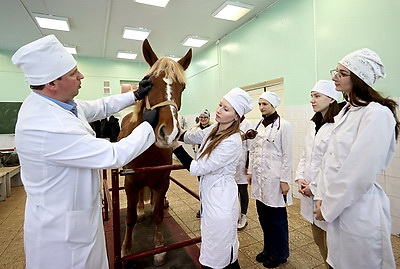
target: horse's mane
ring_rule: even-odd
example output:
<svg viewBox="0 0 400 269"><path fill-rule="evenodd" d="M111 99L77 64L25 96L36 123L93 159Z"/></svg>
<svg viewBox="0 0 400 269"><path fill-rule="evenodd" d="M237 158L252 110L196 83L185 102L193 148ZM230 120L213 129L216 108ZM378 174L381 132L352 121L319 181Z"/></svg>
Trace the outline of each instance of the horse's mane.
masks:
<svg viewBox="0 0 400 269"><path fill-rule="evenodd" d="M156 76L159 76L161 72L165 72L164 73L165 78L169 79L173 82L177 81L181 83L186 83L186 78L183 67L178 63L171 59L167 57L161 57L156 61L150 69L149 68L148 74L152 74Z"/></svg>

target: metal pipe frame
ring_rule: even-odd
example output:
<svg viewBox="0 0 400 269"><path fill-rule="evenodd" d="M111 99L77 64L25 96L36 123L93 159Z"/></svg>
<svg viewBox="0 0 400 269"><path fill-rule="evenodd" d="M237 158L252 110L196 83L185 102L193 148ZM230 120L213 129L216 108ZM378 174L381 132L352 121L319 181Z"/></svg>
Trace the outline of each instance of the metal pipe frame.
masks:
<svg viewBox="0 0 400 269"><path fill-rule="evenodd" d="M172 170L184 169L184 165L166 165L162 166L137 168L118 171L118 169L112 169L112 184L111 188L112 194L112 201L111 205L112 209L113 236L114 248L114 258L113 263L115 269L122 269L122 262L131 261L167 251L188 246L201 242L201 237L199 237L176 243L171 244L153 249L121 257L120 215L120 198L119 191L124 188L119 186L119 175L125 175L137 173L143 173L151 171ZM171 180L194 197L199 200L199 196L175 179L170 177Z"/></svg>

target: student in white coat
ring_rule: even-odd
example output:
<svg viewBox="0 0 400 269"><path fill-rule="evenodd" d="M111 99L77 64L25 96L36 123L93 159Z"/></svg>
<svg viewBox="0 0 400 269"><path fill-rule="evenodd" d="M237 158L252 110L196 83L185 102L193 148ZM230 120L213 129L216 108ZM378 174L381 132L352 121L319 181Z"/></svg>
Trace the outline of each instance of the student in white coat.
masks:
<svg viewBox="0 0 400 269"><path fill-rule="evenodd" d="M258 133L251 143L250 148L248 175L248 179L251 186L252 197L256 199L256 203L260 224L263 230L264 242L263 251L256 256L256 261L263 263L264 267L272 268L277 267L281 264L286 262L289 255L288 223L286 205L292 205L292 198L289 185L291 178L292 152L292 143L291 128L288 122L278 115L276 108L280 102L280 98L276 93L270 92L263 92L259 99L259 107L262 117L255 129Z"/></svg>
<svg viewBox="0 0 400 269"><path fill-rule="evenodd" d="M104 139L97 138L89 122L104 118L134 103L145 96L152 87L151 81L146 78L140 84L138 91L108 97L93 101L73 100L78 93L83 75L78 71L75 60L54 35L49 35L32 42L20 48L12 57L12 62L23 71L32 91L24 101L19 111L15 134L15 142L21 165L21 176L27 196L25 212L24 233L24 245L26 257L26 268L31 269L63 268L67 269L90 268L102 269L108 267L101 208L101 182L99 169L121 167L140 154L155 142L153 127L148 123L157 124L157 119L153 114L147 115L149 121L138 126L131 135L117 143L112 143Z"/></svg>
<svg viewBox="0 0 400 269"><path fill-rule="evenodd" d="M186 168L190 171L191 176L201 176L199 189L201 204L201 234L202 240L199 260L203 269L212 268L216 269L225 268L235 269L240 268L237 258L239 245L237 232L238 218L238 189L234 176L239 159L241 155L242 143L239 126L241 117L252 109L252 99L245 91L239 88L234 88L224 96L220 102L216 112L216 123L210 127L195 133L184 133L183 142L191 144L201 144L199 152L194 161L180 145L174 145L174 153Z"/></svg>
<svg viewBox="0 0 400 269"><path fill-rule="evenodd" d="M247 213L249 201L248 186L247 173L249 153L249 146L250 142L245 135L253 126L253 124L243 116L240 123L240 130L243 135L241 136L244 138L242 142L242 152L240 160L239 160L235 175L235 179L238 186L239 197L240 205L240 213L238 223L238 230L244 229L247 225Z"/></svg>
<svg viewBox="0 0 400 269"><path fill-rule="evenodd" d="M326 154L324 174L325 193L322 198L322 206L316 209L317 219L324 220L328 223L327 232L328 254L327 262L335 269L352 268L396 268L390 238L391 231L390 202L382 187L377 183L377 177L389 164L394 154L399 130L399 122L396 112L397 103L391 99L383 97L371 87L378 78L385 77L384 67L380 58L376 53L369 49L360 49L344 57L339 63L336 70L332 70L332 79L335 83L336 89L344 94L347 104L335 118L335 122L331 137Z"/></svg>
<svg viewBox="0 0 400 269"><path fill-rule="evenodd" d="M303 195L300 197L301 203L301 214L306 220L310 222L314 240L318 247L325 262L327 258L326 233L326 222L315 220L314 212L315 208L315 200L321 199L318 191L318 180L321 175L324 155L333 129L334 118L339 112L342 106L337 103L340 99L341 93L337 91L333 80L321 80L316 83L311 91L311 98L310 102L315 113L311 120L311 124L305 138L305 146L297 168L295 181L298 185L298 191Z"/></svg>

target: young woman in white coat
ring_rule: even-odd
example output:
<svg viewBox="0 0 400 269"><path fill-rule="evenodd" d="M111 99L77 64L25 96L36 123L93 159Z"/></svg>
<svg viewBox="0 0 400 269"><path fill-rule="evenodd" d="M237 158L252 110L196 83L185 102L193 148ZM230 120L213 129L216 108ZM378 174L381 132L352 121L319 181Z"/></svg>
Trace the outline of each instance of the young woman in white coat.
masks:
<svg viewBox="0 0 400 269"><path fill-rule="evenodd" d="M318 246L324 261L327 259L326 233L326 223L316 220L314 213L316 200L320 200L318 189L318 180L321 175L324 155L333 129L334 118L339 112L342 106L337 103L340 99L341 93L336 91L334 82L330 80L321 80L316 83L311 91L311 98L310 102L315 113L311 120L311 124L305 138L305 146L297 168L295 181L298 185L298 191L302 194L301 198L301 214L311 225L314 241Z"/></svg>
<svg viewBox="0 0 400 269"><path fill-rule="evenodd" d="M153 127L148 123L143 123L126 138L116 143L97 138L89 122L104 118L130 105L135 104L135 100L143 98L151 88L151 81L145 79L140 84L138 91L108 97L93 101L73 100L78 93L83 75L78 71L75 60L54 35L50 35L23 46L13 55L12 60L24 73L33 91L24 101L19 111L15 134L15 141L21 165L21 176L27 196L26 200L24 230L24 245L27 269L63 268L67 269L88 268L107 269L108 265L101 211L101 181L99 169L121 167L143 152L155 142Z"/></svg>
<svg viewBox="0 0 400 269"><path fill-rule="evenodd" d="M247 213L249 201L248 186L247 173L249 153L249 148L250 140L246 139L245 133L252 128L253 124L243 116L240 123L240 130L244 138L242 142L242 152L240 160L239 160L235 175L235 179L238 186L239 197L240 207L240 213L238 223L238 230L244 229L247 225Z"/></svg>
<svg viewBox="0 0 400 269"><path fill-rule="evenodd" d="M210 113L208 109L203 109L200 113L199 117L198 118L198 122L195 126L194 125L190 131L191 132L196 132L199 130L205 129L206 128L212 125L212 123L210 119ZM199 148L200 144L193 144L192 147L195 155L197 155ZM200 218L201 213L199 209L196 214L196 218ZM200 177L197 178L200 180Z"/></svg>
<svg viewBox="0 0 400 269"><path fill-rule="evenodd" d="M399 130L399 122L396 112L397 103L391 99L383 97L371 87L378 78L385 77L384 67L380 58L376 53L369 49L360 49L344 57L332 73L337 90L343 93L348 102L336 117L334 126L326 154L324 173L325 192L322 198L322 206L316 209L317 219L324 220L328 223L327 231L328 257L327 261L331 267L336 269L351 268L396 268L390 238L391 231L390 202L382 187L376 181L378 176L389 164L394 154Z"/></svg>
<svg viewBox="0 0 400 269"><path fill-rule="evenodd" d="M198 154L194 161L180 145L174 144L174 153L186 168L190 171L191 176L201 176L199 188L201 207L201 234L202 240L199 260L203 269L213 268L217 269L226 268L235 269L240 268L237 258L239 245L237 233L238 217L238 189L234 176L239 159L241 155L242 143L239 127L241 117L252 109L252 99L245 91L239 88L234 88L224 96L220 102L216 112L216 123L210 127L195 133L184 133L183 142L191 144L201 144Z"/></svg>
<svg viewBox="0 0 400 269"><path fill-rule="evenodd" d="M292 152L292 140L290 124L277 113L276 108L280 102L280 98L276 93L270 92L263 92L259 99L259 108L262 115L262 118L255 128L258 133L250 145L248 179L251 186L252 197L256 199L256 203L260 224L263 230L264 242L263 250L256 257L256 261L263 263L264 267L273 268L287 261L289 254L288 221L287 216L286 205L292 204L292 198L289 185L291 178Z"/></svg>

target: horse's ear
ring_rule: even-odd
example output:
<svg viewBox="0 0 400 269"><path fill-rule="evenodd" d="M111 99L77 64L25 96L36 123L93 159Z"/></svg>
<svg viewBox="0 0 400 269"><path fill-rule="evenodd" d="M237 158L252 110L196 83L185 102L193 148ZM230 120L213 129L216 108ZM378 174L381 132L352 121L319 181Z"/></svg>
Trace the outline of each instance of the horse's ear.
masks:
<svg viewBox="0 0 400 269"><path fill-rule="evenodd" d="M143 43L142 48L143 55L147 63L151 66L153 66L153 65L158 59L157 55L156 55L152 49L148 40L146 38Z"/></svg>
<svg viewBox="0 0 400 269"><path fill-rule="evenodd" d="M178 63L182 66L184 70L186 70L190 64L192 57L192 49L190 48L186 55L179 60Z"/></svg>

